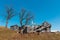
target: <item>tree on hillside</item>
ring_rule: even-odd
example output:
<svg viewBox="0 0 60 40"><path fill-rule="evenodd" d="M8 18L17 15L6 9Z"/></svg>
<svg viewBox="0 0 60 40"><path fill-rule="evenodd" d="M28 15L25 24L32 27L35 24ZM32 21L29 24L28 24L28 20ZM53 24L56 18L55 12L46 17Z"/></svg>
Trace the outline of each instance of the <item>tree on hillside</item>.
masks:
<svg viewBox="0 0 60 40"><path fill-rule="evenodd" d="M14 9L9 7L7 7L6 12L5 19L6 17L6 28L8 26L8 22L11 18L15 16L14 11Z"/></svg>
<svg viewBox="0 0 60 40"><path fill-rule="evenodd" d="M24 25L30 24L28 23L32 20L30 19L33 19L33 15L30 14L32 13L25 11L27 10L23 9L22 9L20 14L19 12L19 18L21 27Z"/></svg>

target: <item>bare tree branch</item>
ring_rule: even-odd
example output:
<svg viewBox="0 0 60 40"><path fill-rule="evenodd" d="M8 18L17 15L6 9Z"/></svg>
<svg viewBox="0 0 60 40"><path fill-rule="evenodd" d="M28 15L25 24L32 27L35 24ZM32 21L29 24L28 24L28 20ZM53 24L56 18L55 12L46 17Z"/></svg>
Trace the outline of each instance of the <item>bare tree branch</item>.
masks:
<svg viewBox="0 0 60 40"><path fill-rule="evenodd" d="M21 13L19 15L20 21L20 25L22 26L24 25L22 24L27 25L31 19L33 19L33 17L30 12L26 12L26 10L22 9ZM25 23L22 22L25 21Z"/></svg>

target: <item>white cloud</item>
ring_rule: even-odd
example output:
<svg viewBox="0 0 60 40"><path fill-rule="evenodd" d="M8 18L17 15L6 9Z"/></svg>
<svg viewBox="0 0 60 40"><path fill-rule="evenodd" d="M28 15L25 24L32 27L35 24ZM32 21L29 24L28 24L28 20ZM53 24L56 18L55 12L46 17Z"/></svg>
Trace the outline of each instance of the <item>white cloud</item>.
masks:
<svg viewBox="0 0 60 40"><path fill-rule="evenodd" d="M56 32L60 30L58 30L51 30L51 32Z"/></svg>

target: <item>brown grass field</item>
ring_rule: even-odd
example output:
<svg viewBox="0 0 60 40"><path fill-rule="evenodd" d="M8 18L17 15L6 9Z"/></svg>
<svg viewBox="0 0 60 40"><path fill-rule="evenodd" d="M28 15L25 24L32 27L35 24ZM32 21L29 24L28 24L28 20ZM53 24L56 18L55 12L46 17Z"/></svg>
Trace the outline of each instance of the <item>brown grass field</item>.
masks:
<svg viewBox="0 0 60 40"><path fill-rule="evenodd" d="M40 35L37 35L37 33L33 33L25 34L20 34L15 31L13 31L9 29L4 27L0 27L0 40L60 40L60 33L56 34L57 33L40 33Z"/></svg>

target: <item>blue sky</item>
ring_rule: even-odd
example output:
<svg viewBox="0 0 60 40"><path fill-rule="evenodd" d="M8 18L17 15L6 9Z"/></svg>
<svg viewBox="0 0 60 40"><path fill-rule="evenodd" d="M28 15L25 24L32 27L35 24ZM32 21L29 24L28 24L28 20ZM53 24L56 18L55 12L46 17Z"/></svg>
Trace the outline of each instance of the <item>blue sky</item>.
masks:
<svg viewBox="0 0 60 40"><path fill-rule="evenodd" d="M7 13L6 12L5 8L8 4L8 6L12 6L16 11L17 12L18 12L23 8L27 10L27 11L31 11L34 15L35 16L34 19L35 19L34 22L38 24L40 24L44 22L45 21L49 22L52 26L52 30L60 30L60 0L0 0L0 15ZM16 24L20 25L19 24L18 19L16 15L14 18L10 20L8 26ZM3 21L1 21L2 19L1 15L0 17L0 24L1 26L5 26L5 20L4 22L5 19L3 17ZM16 12L16 14L17 14L17 13ZM15 21L14 22L14 20L15 20Z"/></svg>

